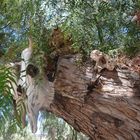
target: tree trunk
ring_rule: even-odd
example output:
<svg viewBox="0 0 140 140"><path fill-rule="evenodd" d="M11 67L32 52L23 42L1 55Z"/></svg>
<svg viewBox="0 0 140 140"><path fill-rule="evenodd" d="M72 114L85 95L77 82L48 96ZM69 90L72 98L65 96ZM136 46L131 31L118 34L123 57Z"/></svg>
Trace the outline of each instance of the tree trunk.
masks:
<svg viewBox="0 0 140 140"><path fill-rule="evenodd" d="M93 86L91 80L95 78L95 76L92 63L85 63L84 66L78 66L75 61L74 56L66 56L59 59L56 76L56 79L54 83L55 92L53 104L52 102L51 107L51 112L62 118L71 125L78 131L82 132L87 135L93 140L136 140L140 140L140 75L137 73L126 68L122 69L117 68L117 69L113 71L109 71L105 70L102 75L96 83Z"/></svg>

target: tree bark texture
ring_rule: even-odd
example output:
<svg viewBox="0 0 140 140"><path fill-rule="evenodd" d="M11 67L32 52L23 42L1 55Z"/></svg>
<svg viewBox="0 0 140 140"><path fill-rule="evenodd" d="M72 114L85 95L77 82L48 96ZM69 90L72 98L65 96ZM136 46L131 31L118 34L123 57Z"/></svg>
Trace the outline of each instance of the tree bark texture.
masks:
<svg viewBox="0 0 140 140"><path fill-rule="evenodd" d="M140 75L137 73L126 68L117 68L113 71L105 70L102 75L96 83L92 83L91 81L96 79L92 63L86 63L82 66L78 66L75 60L75 56L66 56L62 58L59 58L56 76L56 79L54 83L54 88L55 92L53 104L52 102L50 111L58 116L62 118L71 125L78 131L82 132L87 135L93 140L140 140Z"/></svg>

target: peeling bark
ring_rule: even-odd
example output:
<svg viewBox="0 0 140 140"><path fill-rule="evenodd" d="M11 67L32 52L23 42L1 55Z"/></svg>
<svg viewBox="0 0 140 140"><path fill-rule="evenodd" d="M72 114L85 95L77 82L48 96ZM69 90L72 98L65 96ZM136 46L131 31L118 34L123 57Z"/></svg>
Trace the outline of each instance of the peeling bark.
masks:
<svg viewBox="0 0 140 140"><path fill-rule="evenodd" d="M54 89L55 91L54 100L49 111L53 113L62 118L71 125L78 131L82 132L87 135L92 139L103 140L140 140L140 75L137 73L126 68L122 69L117 68L117 69L113 71L109 71L105 70L97 83L93 87L89 92L88 88L91 83L91 80L96 80L95 75L92 64L88 63L81 67L77 66L75 61L74 56L66 56L59 59L55 82L54 83Z"/></svg>

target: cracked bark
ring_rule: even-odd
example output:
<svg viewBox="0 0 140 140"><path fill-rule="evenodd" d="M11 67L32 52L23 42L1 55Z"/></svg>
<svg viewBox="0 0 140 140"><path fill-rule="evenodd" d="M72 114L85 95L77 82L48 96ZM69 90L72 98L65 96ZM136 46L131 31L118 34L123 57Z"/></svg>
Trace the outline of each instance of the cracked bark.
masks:
<svg viewBox="0 0 140 140"><path fill-rule="evenodd" d="M58 116L62 118L71 125L78 131L82 132L87 135L92 139L99 140L140 140L140 75L137 73L128 69L121 69L117 68L116 70L112 71L104 71L101 76L98 83L92 90L93 91L88 91L88 86L91 82L91 78L94 79L95 77L92 64L88 63L83 66L79 67L75 64L74 56L66 57L66 56L59 59L55 82L54 83L55 94L53 104L52 102L50 111Z"/></svg>

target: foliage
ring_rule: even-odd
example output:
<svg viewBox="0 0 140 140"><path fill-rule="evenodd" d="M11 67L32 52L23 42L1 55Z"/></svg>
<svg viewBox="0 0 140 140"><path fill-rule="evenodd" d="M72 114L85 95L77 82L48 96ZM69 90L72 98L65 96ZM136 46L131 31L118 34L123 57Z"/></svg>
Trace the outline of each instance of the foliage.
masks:
<svg viewBox="0 0 140 140"><path fill-rule="evenodd" d="M80 2L70 4L72 11L70 18L71 19L66 21L70 24L70 27L69 26L67 27L73 29L74 36L76 40L77 43L75 45L81 48L88 53L92 50L90 49L98 48L103 51L104 51L108 52L109 50L117 48L121 45L126 46L128 41L134 41L139 38L138 35L138 30L140 29L134 29L136 28L128 19L131 14L133 11L134 3L131 1L107 1L109 2L101 1L102 2L96 1L78 1ZM74 34L76 32L78 35ZM133 36L135 33L135 37Z"/></svg>
<svg viewBox="0 0 140 140"><path fill-rule="evenodd" d="M138 28L130 22L131 15L135 9L139 7L139 1L126 0L124 1L121 0L117 1L103 1L105 0L98 1L94 1L86 0L88 1L78 0L72 0L68 1L62 0L55 0L57 1L50 0L44 1L46 0L37 1L39 0L31 1L21 1L23 0L11 2L3 0L1 6L1 20L0 25L2 26L2 30L1 35L3 36L1 42L6 42L3 40L7 39L6 43L1 43L2 47L7 47L8 43L12 47L13 41L18 43L21 38L23 43L27 39L27 35L32 34L36 43L37 48L47 52L48 50L48 37L50 33L50 29L57 25L59 25L65 33L71 33L73 38L73 47L80 52L84 53L89 54L92 49L97 48L104 51L108 52L109 50L118 48L120 45L127 46L133 42L138 42L135 40L139 40L139 26Z"/></svg>
<svg viewBox="0 0 140 140"><path fill-rule="evenodd" d="M32 132L29 132L28 128L27 128L23 130L22 130L18 128L17 127L15 132L15 128L12 126L16 126L11 124L13 123L9 120L8 119L4 125L4 130L3 128L2 132L0 136L0 140L26 140L24 139L29 140L37 140L38 138L32 134L30 133Z"/></svg>
<svg viewBox="0 0 140 140"><path fill-rule="evenodd" d="M75 130L62 119L61 118L57 118L57 117L51 114L46 112L42 112L40 116L40 123L41 123L39 128L40 132L42 132L43 133L47 140L52 140L54 138L58 140L64 140L68 139L77 140L86 140L89 138L87 137L81 133L79 133Z"/></svg>
<svg viewBox="0 0 140 140"><path fill-rule="evenodd" d="M7 121L8 120L12 121L10 122L11 126L9 127L14 128L10 131L16 131L16 129L15 124L16 124L13 112L13 106L11 90L13 90L13 88L11 82L12 81L14 82L15 81L13 77L15 75L11 72L11 68L2 66L0 68L0 123L1 121L0 129L0 131L1 129L0 134L3 134L5 124ZM8 129L7 131L9 131Z"/></svg>
<svg viewBox="0 0 140 140"><path fill-rule="evenodd" d="M29 130L29 125L24 129L22 130L18 128L17 127L15 132L15 125L11 125L13 124L11 120L6 120L6 123L2 126L4 126L4 130L3 128L2 131L0 135L0 140L6 140L10 139L19 140L36 140L40 138L42 140L52 140L53 138L53 134L55 137L55 139L60 140L72 139L73 140L88 140L88 137L80 133L78 133L69 125L63 120L54 116L54 115L44 112L40 114L39 128L37 133L36 134L32 134ZM54 134L52 133L54 130Z"/></svg>
<svg viewBox="0 0 140 140"><path fill-rule="evenodd" d="M16 109L14 105L13 94L15 94L15 87L17 83L16 82L16 76L17 78L14 68L9 64L10 65L6 64L8 65L0 65L0 118L1 122L0 129L1 130L0 133L2 132L2 134L5 126L5 123L11 123L9 124L11 125L7 124L8 130L9 135L14 132L16 132L18 126L19 127L21 128L21 118L20 120L21 111L25 110L25 106L24 108L23 103L17 104L17 108ZM11 128L13 128L12 129L11 133L9 132ZM9 122L6 121L9 120ZM21 101L22 103L22 100Z"/></svg>

